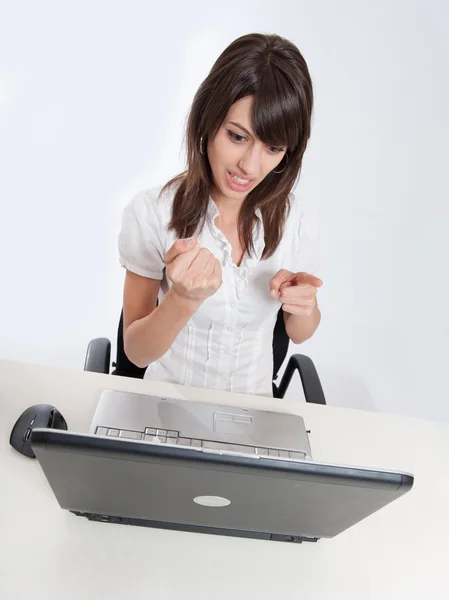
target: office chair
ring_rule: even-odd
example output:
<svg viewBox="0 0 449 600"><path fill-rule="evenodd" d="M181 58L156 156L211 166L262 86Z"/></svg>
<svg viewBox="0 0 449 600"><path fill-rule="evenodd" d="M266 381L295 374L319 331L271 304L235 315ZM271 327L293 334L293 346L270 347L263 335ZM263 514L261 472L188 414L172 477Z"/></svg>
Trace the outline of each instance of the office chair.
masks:
<svg viewBox="0 0 449 600"><path fill-rule="evenodd" d="M326 404L325 398L317 372L311 359L305 355L297 354L291 356L288 363L283 376L278 386L274 383L278 377L278 373L286 357L290 341L286 332L282 308L278 313L273 338L273 396L277 398L284 398L284 397L295 371L298 371L302 382L305 398L307 402L318 404ZM89 342L85 360L84 370L94 372L109 374L110 366L111 342L106 338L95 338ZM112 363L113 370L110 374L143 379L145 368L139 368L130 361L124 352L123 327L123 310L122 308L117 335L117 350L116 361Z"/></svg>

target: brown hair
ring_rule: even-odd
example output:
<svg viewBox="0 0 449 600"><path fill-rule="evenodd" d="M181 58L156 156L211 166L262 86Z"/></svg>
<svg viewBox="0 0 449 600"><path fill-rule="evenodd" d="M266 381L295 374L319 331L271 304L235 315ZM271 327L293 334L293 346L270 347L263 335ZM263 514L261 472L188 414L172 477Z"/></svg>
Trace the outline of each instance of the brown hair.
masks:
<svg viewBox="0 0 449 600"><path fill-rule="evenodd" d="M256 208L261 210L265 233L265 247L262 258L267 258L273 254L281 239L285 220L289 206L289 195L300 173L303 157L310 134L313 105L313 92L311 78L305 61L298 49L293 43L277 35L249 34L237 39L228 46L219 57L196 93L189 114L186 133L187 141L187 167L185 171L172 179L164 186L163 191L177 183L169 229L175 231L179 238L190 237L203 227L206 219L212 175L207 155L200 152L201 147L206 148L208 139L213 139L224 121L231 106L243 97L253 96L252 125L255 135L265 144L272 146L287 146L287 153L277 168L281 173L270 172L261 183L247 195L242 205L239 217L239 233L242 246L249 253L253 252L252 233Z"/></svg>

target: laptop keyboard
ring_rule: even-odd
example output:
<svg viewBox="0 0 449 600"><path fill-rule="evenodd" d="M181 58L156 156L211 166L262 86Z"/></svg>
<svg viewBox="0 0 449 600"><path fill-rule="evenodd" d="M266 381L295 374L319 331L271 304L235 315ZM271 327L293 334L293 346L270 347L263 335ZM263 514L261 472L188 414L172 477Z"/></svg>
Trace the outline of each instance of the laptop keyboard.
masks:
<svg viewBox="0 0 449 600"><path fill-rule="evenodd" d="M181 437L178 431L153 428L147 427L144 432L103 427L97 427L95 434L126 439L145 441L152 443L176 445L186 447L216 451L235 452L241 454L257 455L263 457L283 458L301 460L307 459L305 453L297 451L291 451L277 448L259 447L191 438Z"/></svg>

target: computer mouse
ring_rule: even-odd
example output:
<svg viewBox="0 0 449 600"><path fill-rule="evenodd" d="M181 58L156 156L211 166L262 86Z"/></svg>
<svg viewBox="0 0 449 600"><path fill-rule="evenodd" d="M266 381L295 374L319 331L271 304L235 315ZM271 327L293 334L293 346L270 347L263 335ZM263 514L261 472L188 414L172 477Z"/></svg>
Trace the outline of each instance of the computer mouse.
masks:
<svg viewBox="0 0 449 600"><path fill-rule="evenodd" d="M19 452L31 458L36 458L30 444L30 439L31 431L35 428L47 428L67 430L67 424L64 418L61 414L54 406L45 404L37 404L26 409L20 416L12 429L10 437L10 443L13 448Z"/></svg>

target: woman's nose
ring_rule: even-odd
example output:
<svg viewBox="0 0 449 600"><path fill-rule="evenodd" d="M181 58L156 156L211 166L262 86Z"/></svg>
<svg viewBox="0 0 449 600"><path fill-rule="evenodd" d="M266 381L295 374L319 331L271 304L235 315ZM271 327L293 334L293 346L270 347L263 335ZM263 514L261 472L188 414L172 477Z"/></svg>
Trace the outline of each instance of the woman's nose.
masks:
<svg viewBox="0 0 449 600"><path fill-rule="evenodd" d="M261 149L256 146L251 147L245 152L240 161L239 166L242 170L242 174L244 174L250 178L257 178L260 171L261 159Z"/></svg>

